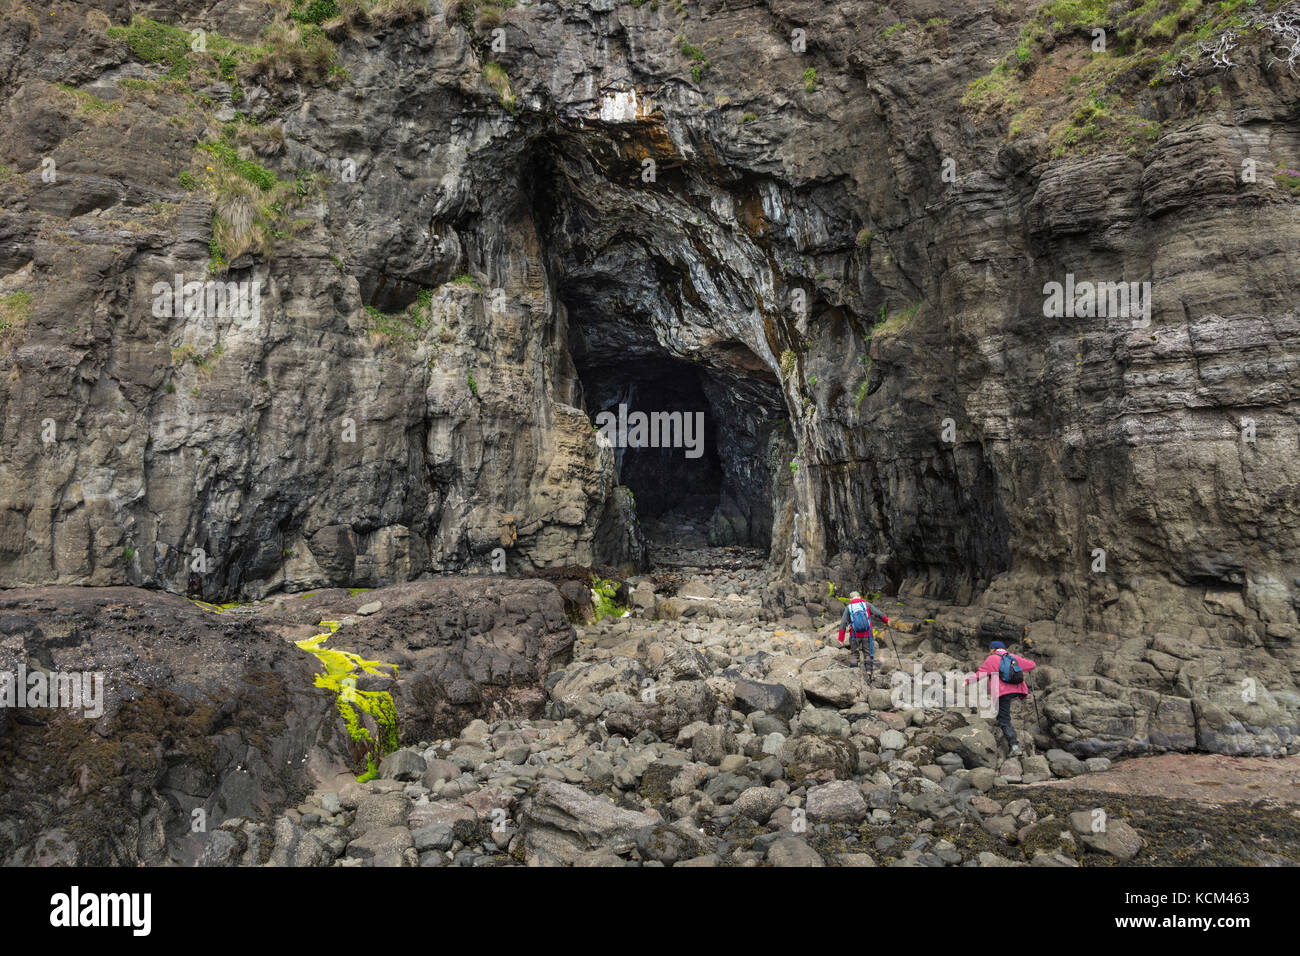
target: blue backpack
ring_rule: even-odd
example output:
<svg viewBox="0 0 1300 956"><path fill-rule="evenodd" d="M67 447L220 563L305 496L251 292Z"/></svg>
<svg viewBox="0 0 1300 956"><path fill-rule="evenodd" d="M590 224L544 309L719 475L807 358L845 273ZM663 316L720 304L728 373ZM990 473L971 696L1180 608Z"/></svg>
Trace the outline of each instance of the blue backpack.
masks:
<svg viewBox="0 0 1300 956"><path fill-rule="evenodd" d="M851 625L854 632L870 632L871 628L870 621L870 613L865 601L851 601L848 605Z"/></svg>
<svg viewBox="0 0 1300 956"><path fill-rule="evenodd" d="M1002 683L1012 685L1024 684L1023 670L1015 658L1010 652L1005 651L1000 655L999 672L999 678Z"/></svg>

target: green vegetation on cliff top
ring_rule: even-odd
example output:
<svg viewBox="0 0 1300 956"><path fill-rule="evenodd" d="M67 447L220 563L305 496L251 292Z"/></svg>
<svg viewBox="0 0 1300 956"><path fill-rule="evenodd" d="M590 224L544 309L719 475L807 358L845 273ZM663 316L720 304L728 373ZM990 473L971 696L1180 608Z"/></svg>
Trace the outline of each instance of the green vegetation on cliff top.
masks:
<svg viewBox="0 0 1300 956"><path fill-rule="evenodd" d="M990 73L971 82L961 102L967 110L1006 120L1009 140L1038 129L1045 130L1053 157L1121 150L1137 155L1162 132L1148 88L1178 79L1172 71L1188 63L1202 44L1213 44L1228 31L1254 33L1250 17L1281 6L1286 0L1118 0L1051 0L1040 7L1020 31L1014 45ZM1221 95L1217 86L1208 96Z"/></svg>

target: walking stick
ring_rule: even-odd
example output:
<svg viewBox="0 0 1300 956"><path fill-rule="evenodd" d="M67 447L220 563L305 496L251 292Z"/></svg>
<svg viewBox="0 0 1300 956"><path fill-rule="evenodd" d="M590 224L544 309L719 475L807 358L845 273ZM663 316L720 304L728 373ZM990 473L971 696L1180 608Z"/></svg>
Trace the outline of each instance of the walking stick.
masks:
<svg viewBox="0 0 1300 956"><path fill-rule="evenodd" d="M1029 681L1030 695L1034 703L1036 716L1036 722L1041 729L1042 724L1041 717L1038 706L1036 693L1033 690L1032 683L1027 673L1026 677Z"/></svg>
<svg viewBox="0 0 1300 956"><path fill-rule="evenodd" d="M891 640L891 647L894 651L897 665L899 671L902 672L901 659L897 651L896 643ZM893 625L886 625L892 629L893 629Z"/></svg>

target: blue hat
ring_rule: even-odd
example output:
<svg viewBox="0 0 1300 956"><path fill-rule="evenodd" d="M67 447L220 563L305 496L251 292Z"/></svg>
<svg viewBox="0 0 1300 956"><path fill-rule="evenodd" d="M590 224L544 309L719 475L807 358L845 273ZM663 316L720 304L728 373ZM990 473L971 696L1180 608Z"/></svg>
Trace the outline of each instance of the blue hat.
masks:
<svg viewBox="0 0 1300 956"><path fill-rule="evenodd" d="M995 650L999 649L1006 650L1005 644L999 641L992 641L989 645L989 650Z"/></svg>

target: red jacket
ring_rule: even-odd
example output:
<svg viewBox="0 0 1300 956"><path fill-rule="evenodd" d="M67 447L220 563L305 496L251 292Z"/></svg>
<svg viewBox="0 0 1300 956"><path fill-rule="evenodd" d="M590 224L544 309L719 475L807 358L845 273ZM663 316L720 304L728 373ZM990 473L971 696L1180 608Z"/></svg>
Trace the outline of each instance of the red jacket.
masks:
<svg viewBox="0 0 1300 956"><path fill-rule="evenodd" d="M975 673L965 683L977 682L981 675L990 674L990 688L997 688L997 696L1012 695L1026 696L1028 692L1026 684L1010 685L1002 684L999 678L1000 655L1012 653L1004 650L999 650L991 653ZM1036 664L1031 660L1012 654L1024 672L1028 672L1035 668Z"/></svg>

